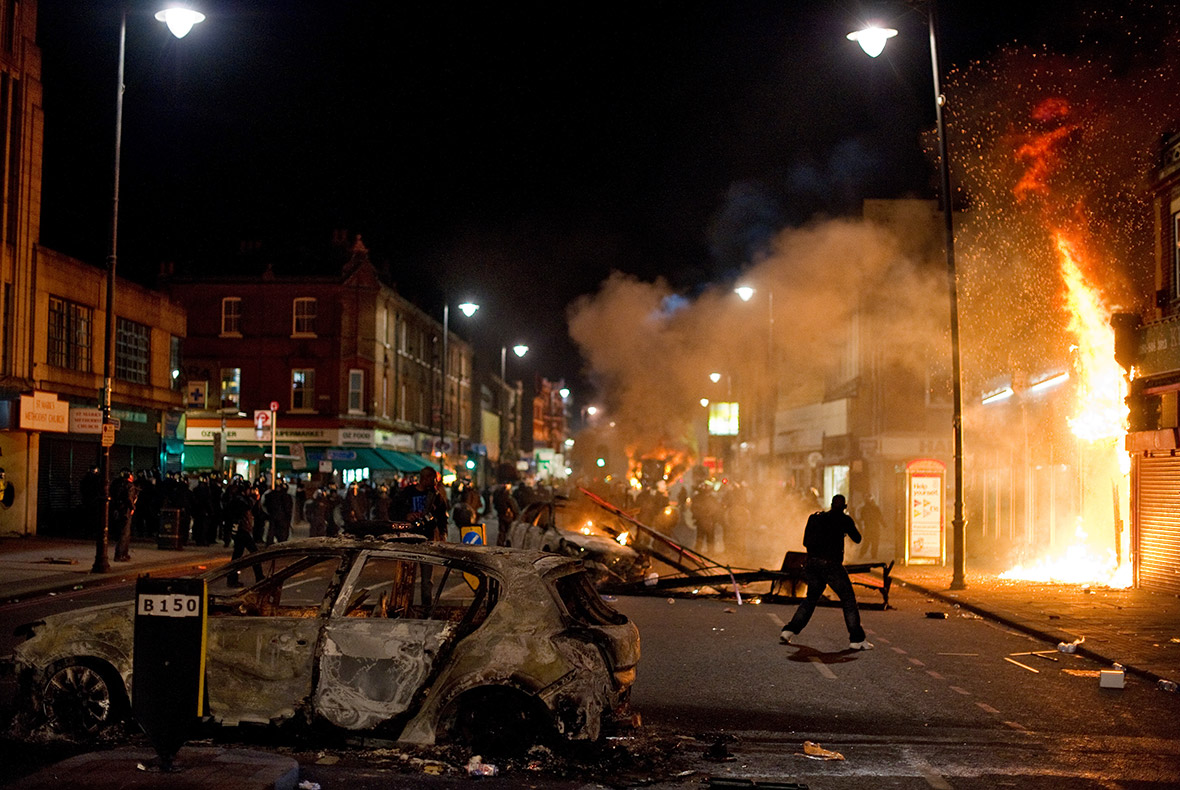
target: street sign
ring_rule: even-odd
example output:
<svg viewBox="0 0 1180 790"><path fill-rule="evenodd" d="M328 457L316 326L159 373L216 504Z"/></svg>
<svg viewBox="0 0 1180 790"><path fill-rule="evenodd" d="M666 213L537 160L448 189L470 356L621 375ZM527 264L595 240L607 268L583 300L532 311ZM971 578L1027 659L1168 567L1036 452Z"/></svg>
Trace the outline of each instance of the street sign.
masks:
<svg viewBox="0 0 1180 790"><path fill-rule="evenodd" d="M271 401L269 405L270 405L270 412L277 412L280 407L279 401Z"/></svg>
<svg viewBox="0 0 1180 790"><path fill-rule="evenodd" d="M271 423L271 412L267 410L255 410L253 414L254 423L257 430L264 430L270 427Z"/></svg>
<svg viewBox="0 0 1180 790"><path fill-rule="evenodd" d="M116 426L112 423L107 423L102 425L102 431L101 446L106 447L111 447L115 442Z"/></svg>

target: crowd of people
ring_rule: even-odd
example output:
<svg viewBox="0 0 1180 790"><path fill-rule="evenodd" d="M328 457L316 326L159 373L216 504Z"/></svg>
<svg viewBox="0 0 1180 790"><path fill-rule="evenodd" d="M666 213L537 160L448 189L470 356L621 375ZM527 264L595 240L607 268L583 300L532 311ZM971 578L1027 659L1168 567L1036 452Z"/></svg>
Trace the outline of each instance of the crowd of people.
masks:
<svg viewBox="0 0 1180 790"><path fill-rule="evenodd" d="M233 546L235 556L290 539L293 524L307 524L309 537L334 537L348 532L351 525L363 522L407 521L428 538L445 539L451 520L457 526L471 525L494 515L500 524L508 525L527 504L550 493L525 482L497 484L481 490L468 479L459 479L449 491L442 486L433 467L425 467L420 473L387 477L380 481L356 480L342 486L333 479L322 482L278 478L272 489L268 475L252 481L238 475L161 473L157 470L143 470L136 474L125 468L111 476L108 530L116 561L127 561L133 538L157 537L165 520L175 519L178 544ZM87 536L94 536L100 530L104 493L99 467L91 467L78 484ZM507 529L498 530L501 545ZM435 491L428 504L424 496Z"/></svg>

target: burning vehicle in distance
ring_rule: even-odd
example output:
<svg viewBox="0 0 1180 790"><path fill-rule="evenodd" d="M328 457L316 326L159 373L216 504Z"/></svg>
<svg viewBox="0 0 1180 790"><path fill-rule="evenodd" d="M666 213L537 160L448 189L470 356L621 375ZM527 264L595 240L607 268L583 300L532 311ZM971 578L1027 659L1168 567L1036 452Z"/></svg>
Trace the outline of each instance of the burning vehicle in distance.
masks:
<svg viewBox="0 0 1180 790"><path fill-rule="evenodd" d="M633 529L608 512L599 508L584 497L573 499L559 495L550 500L533 502L527 505L509 527L506 544L511 547L557 553L579 558L598 584L639 581L645 578L650 569L649 554L632 546Z"/></svg>
<svg viewBox="0 0 1180 790"><path fill-rule="evenodd" d="M586 571L573 559L545 553L439 543L400 537L387 539L318 538L287 543L255 553L204 575L209 593L206 675L207 713L214 724L324 724L339 730L366 731L410 743L461 742L483 751L513 749L552 737L558 741L594 741L612 722L625 720L640 649L636 625L599 598ZM21 628L26 638L8 660L17 672L24 723L84 740L112 727L128 716L132 687L134 604L129 601L61 613Z"/></svg>

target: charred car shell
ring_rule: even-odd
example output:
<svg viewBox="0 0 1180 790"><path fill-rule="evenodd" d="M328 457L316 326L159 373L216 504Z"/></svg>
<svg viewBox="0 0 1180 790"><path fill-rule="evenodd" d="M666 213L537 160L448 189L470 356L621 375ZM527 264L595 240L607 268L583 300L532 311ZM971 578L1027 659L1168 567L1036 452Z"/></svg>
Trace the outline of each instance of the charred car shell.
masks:
<svg viewBox="0 0 1180 790"><path fill-rule="evenodd" d="M280 544L205 575L210 590L206 674L207 712L217 724L325 722L345 730L375 731L410 743L500 738L504 744L553 732L568 740L594 740L614 717L625 715L640 649L636 626L600 599L579 563L568 558L536 552L401 540L320 538ZM79 737L95 733L125 713L132 686L133 605L125 602L46 617L11 656L28 707L53 728ZM430 575L432 591L421 583L424 575Z"/></svg>

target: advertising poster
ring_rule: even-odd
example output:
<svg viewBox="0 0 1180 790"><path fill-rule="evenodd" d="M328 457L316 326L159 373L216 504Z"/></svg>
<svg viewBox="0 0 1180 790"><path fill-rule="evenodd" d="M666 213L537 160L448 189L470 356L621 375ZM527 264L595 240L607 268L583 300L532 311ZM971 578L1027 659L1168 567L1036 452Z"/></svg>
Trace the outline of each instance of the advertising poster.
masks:
<svg viewBox="0 0 1180 790"><path fill-rule="evenodd" d="M945 558L945 492L945 465L940 461L925 459L907 464L907 542L906 561L911 564L942 564Z"/></svg>

